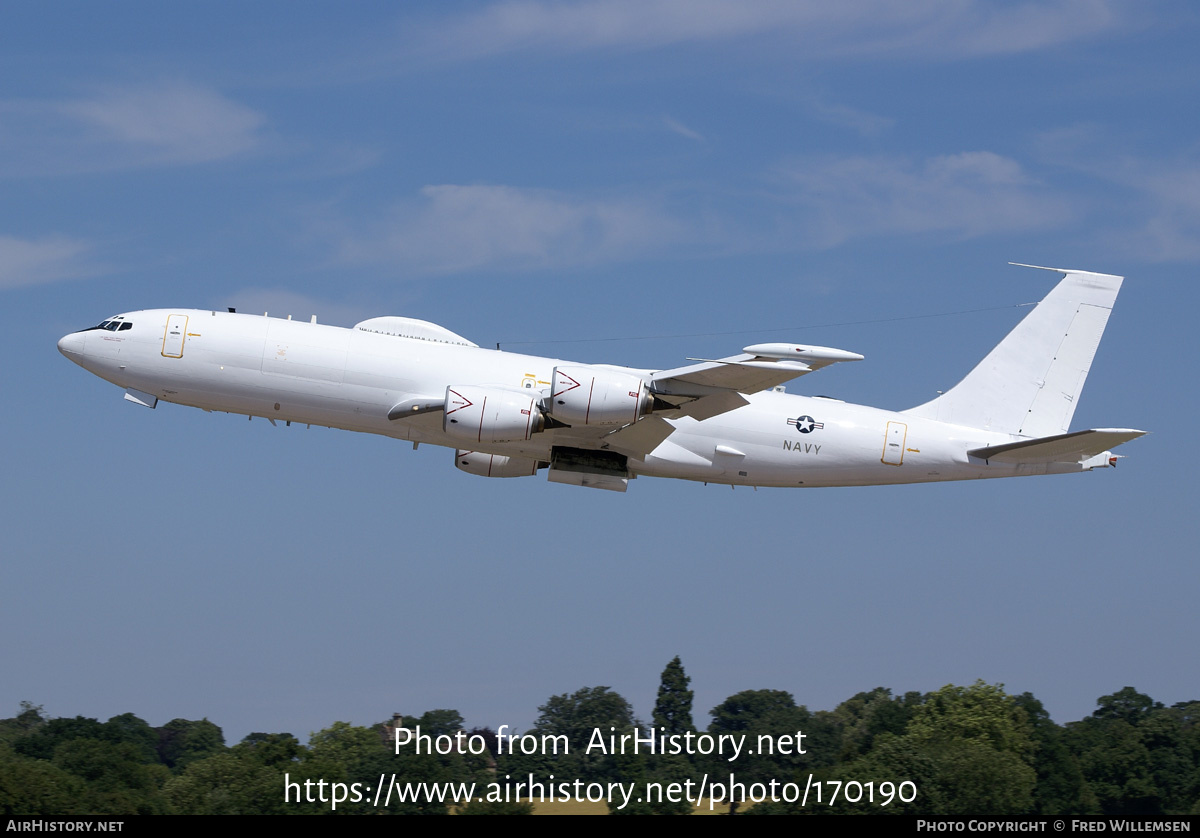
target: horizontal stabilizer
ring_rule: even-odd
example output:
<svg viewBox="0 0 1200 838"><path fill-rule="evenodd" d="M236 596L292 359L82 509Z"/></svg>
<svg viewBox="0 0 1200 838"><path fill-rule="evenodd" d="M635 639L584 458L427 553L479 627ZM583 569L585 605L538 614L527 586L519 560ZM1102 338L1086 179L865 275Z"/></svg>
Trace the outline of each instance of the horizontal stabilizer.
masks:
<svg viewBox="0 0 1200 838"><path fill-rule="evenodd" d="M973 449L968 452L971 456L986 460L1004 463L1021 464L1060 462L1082 462L1121 444L1144 435L1143 431L1128 429L1092 429L1069 433Z"/></svg>

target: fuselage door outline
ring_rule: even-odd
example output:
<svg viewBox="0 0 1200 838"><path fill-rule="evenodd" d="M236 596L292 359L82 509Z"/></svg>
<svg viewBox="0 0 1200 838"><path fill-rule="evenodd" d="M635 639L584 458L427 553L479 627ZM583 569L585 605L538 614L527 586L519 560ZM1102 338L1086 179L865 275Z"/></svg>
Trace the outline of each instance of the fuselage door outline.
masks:
<svg viewBox="0 0 1200 838"><path fill-rule="evenodd" d="M162 356L172 358L181 358L183 353L188 316L179 314L170 314L167 319L163 341Z"/></svg>
<svg viewBox="0 0 1200 838"><path fill-rule="evenodd" d="M907 425L904 423L888 421L886 431L883 452L881 460L885 465L902 466L907 432Z"/></svg>

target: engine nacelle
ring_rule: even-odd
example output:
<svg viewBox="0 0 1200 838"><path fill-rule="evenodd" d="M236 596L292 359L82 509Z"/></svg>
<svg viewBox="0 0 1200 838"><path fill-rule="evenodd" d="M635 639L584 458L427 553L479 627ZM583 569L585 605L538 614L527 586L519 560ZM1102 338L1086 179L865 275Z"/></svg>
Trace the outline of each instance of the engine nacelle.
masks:
<svg viewBox="0 0 1200 838"><path fill-rule="evenodd" d="M578 366L557 366L553 372L549 412L555 419L570 425L623 425L631 423L653 411L653 398L646 385L639 376L594 367Z"/></svg>
<svg viewBox="0 0 1200 838"><path fill-rule="evenodd" d="M443 417L443 431L454 439L469 443L523 442L544 429L545 419L534 398L519 391L473 385L447 387Z"/></svg>
<svg viewBox="0 0 1200 838"><path fill-rule="evenodd" d="M458 469L474 475L497 478L530 476L535 474L540 464L536 459L503 456L459 449L455 453L455 464Z"/></svg>

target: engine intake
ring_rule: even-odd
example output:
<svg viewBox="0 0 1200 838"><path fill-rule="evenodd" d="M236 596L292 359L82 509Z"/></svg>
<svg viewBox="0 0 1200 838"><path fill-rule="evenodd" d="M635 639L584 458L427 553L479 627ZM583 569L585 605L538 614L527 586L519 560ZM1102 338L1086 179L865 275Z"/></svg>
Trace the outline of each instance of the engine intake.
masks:
<svg viewBox="0 0 1200 838"><path fill-rule="evenodd" d="M552 417L570 425L627 425L652 412L654 400L643 380L635 375L585 366L557 366L553 370L551 393L548 408Z"/></svg>
<svg viewBox="0 0 1200 838"><path fill-rule="evenodd" d="M473 385L447 387L443 415L443 430L450 437L468 443L486 443L526 441L545 428L545 418L534 398L521 392Z"/></svg>
<svg viewBox="0 0 1200 838"><path fill-rule="evenodd" d="M455 464L458 469L473 475L498 478L530 476L536 474L537 469L544 464L535 459L529 458L512 457L458 449L455 453Z"/></svg>

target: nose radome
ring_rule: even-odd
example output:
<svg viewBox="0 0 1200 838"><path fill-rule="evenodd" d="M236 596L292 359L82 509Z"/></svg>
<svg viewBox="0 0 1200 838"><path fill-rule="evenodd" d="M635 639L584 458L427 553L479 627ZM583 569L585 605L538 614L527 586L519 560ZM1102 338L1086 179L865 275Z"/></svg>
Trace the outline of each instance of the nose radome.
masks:
<svg viewBox="0 0 1200 838"><path fill-rule="evenodd" d="M57 344L59 351L66 356L82 354L85 340L85 335L79 332L75 332L62 337Z"/></svg>

